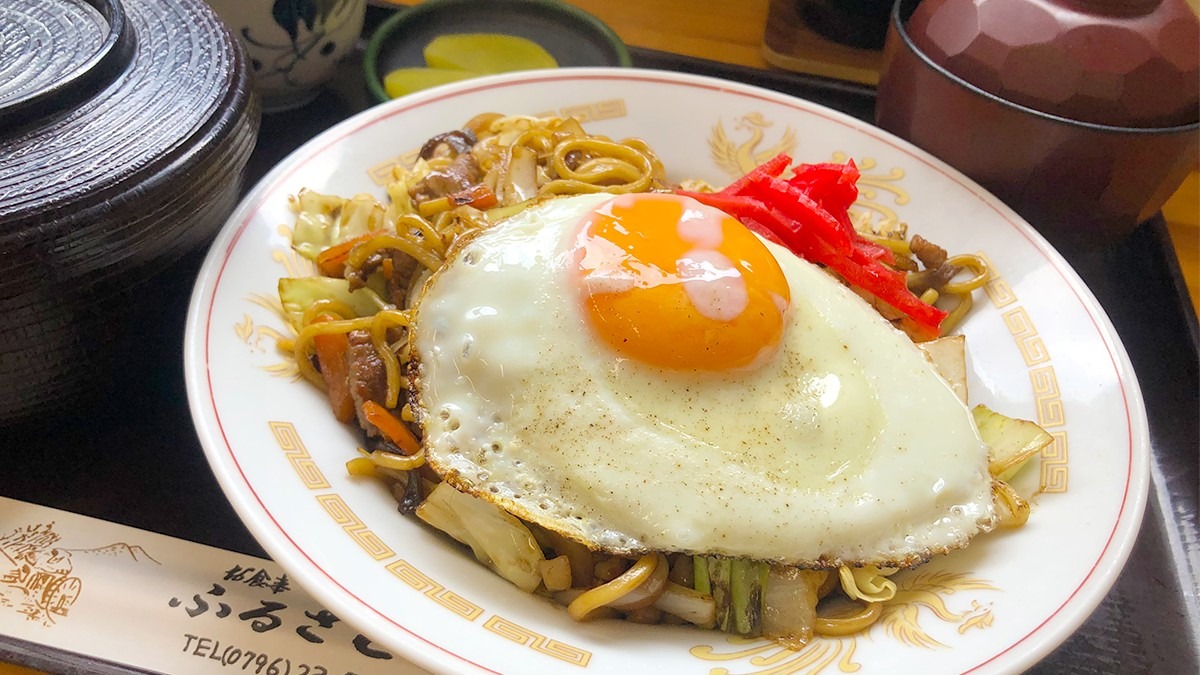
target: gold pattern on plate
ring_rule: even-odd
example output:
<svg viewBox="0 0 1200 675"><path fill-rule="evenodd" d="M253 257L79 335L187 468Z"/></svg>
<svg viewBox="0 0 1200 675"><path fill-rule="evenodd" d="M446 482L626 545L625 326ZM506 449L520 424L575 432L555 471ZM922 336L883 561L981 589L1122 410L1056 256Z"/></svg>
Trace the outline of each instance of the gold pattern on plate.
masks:
<svg viewBox="0 0 1200 675"><path fill-rule="evenodd" d="M418 570L405 560L401 559L385 565L386 569L403 582L412 588L422 593L442 606L469 621L473 621L483 614L484 610L480 607L446 588Z"/></svg>
<svg viewBox="0 0 1200 675"><path fill-rule="evenodd" d="M906 175L903 169L895 166L885 173L875 172L879 163L873 158L865 157L855 161L860 173L858 181L859 195L858 199L849 211L852 221L860 229L869 229L883 233L890 232L900 225L899 215L892 206L903 206L909 202L910 196L899 183ZM832 162L845 163L850 157L846 152L838 151L831 156ZM890 204L884 203L884 193L891 196Z"/></svg>
<svg viewBox="0 0 1200 675"><path fill-rule="evenodd" d="M781 153L793 154L797 145L797 133L788 125L776 134L773 128L775 123L759 112L750 112L733 120L733 132L727 132L724 121L719 119L712 128L707 142L710 156L716 166L732 179L737 179L761 164ZM893 207L908 203L909 195L900 184L905 175L904 169L895 167L886 172L876 171L878 164L873 158L863 158L856 161L860 174L858 182L859 198L850 210L850 216L856 227L873 229L882 233L889 232L899 225L899 216ZM833 153L831 161L845 163L850 156L841 150ZM890 194L890 202L884 196Z"/></svg>
<svg viewBox="0 0 1200 675"><path fill-rule="evenodd" d="M286 272L285 276L296 278L312 276L318 272L314 262L302 256L289 246L285 248L272 250L272 257L273 261L283 266ZM287 241L291 243L293 230L288 225L282 224L277 227L277 233Z"/></svg>
<svg viewBox="0 0 1200 675"><path fill-rule="evenodd" d="M505 638L528 647L536 651L580 667L587 667L592 655L591 652L563 643L530 630L498 615L493 615L484 623L484 627L490 631Z"/></svg>
<svg viewBox="0 0 1200 675"><path fill-rule="evenodd" d="M739 672L758 675L791 675L799 673L814 675L836 663L841 672L855 672L862 667L852 659L858 642L852 638L825 639L817 638L801 650L790 650L772 641L754 640L732 636L725 639L726 643L733 647L735 651L719 651L711 645L697 645L690 650L691 655L701 660L719 662L745 661L748 667L757 670L743 670L739 663ZM709 675L727 675L732 671L724 666L709 669Z"/></svg>
<svg viewBox="0 0 1200 675"><path fill-rule="evenodd" d="M358 517L341 496L335 493L317 495L317 500L334 521L341 527L362 550L376 560L382 560L390 558L395 555L394 551Z"/></svg>
<svg viewBox="0 0 1200 675"><path fill-rule="evenodd" d="M563 118L575 117L580 123L586 123L603 120L620 118L627 116L627 107L624 99L609 99L596 102L568 106L555 110L550 110L534 114L538 117L544 117L555 116Z"/></svg>
<svg viewBox="0 0 1200 675"><path fill-rule="evenodd" d="M1036 409L1036 422L1054 438L1053 442L1042 450L1040 458L1040 493L1062 493L1068 490L1068 440L1066 431L1060 428L1066 425L1065 409L1050 352L1026 309L1018 304L1019 300L1011 287L998 272L998 268L982 253L978 253L992 271L992 277L985 286L985 293L997 308L1008 308L1001 316L1015 343L1029 372L1029 376Z"/></svg>
<svg viewBox="0 0 1200 675"><path fill-rule="evenodd" d="M244 314L241 322L234 325L234 332L241 341L256 352L267 352L264 342L271 345L271 351L279 352L278 346L281 342L294 340L297 333L288 320L277 294L251 293L245 299L252 304L267 310L284 326L283 331L268 324L258 322L249 314ZM315 264L288 247L287 249L273 249L271 256L273 261L285 268L284 276L291 278L312 276L316 274ZM274 376L299 380L301 375L290 352L281 352L279 361L258 367ZM279 225L276 230L280 236L290 242L293 230L285 225Z"/></svg>
<svg viewBox="0 0 1200 675"><path fill-rule="evenodd" d="M985 284L984 289L985 293L994 306L1001 309L1017 301L1016 297L1010 286L1006 280L993 274ZM995 270L989 261L989 268Z"/></svg>
<svg viewBox="0 0 1200 675"><path fill-rule="evenodd" d="M1054 440L1048 447L1043 450L1041 458L1042 466L1041 484L1043 492L1066 492L1068 481L1067 443L1066 431L1060 429L1048 432Z"/></svg>
<svg viewBox="0 0 1200 675"><path fill-rule="evenodd" d="M1026 309L1021 305L1001 315L1006 326L1015 339L1018 348L1027 367L1032 367L1049 361L1050 357L1044 343L1033 324Z"/></svg>
<svg viewBox="0 0 1200 675"><path fill-rule="evenodd" d="M418 148L406 152L400 155L370 167L367 171L368 175L372 182L381 187L385 187L395 180L394 171L396 167L412 168L418 160L420 149Z"/></svg>
<svg viewBox="0 0 1200 675"><path fill-rule="evenodd" d="M282 306L277 296L274 297L258 293L247 296L247 301L269 310L282 320L286 333L270 325L256 322L250 314L244 314L241 322L234 325L234 332L241 341L253 350L259 352L266 352L268 348L264 344L265 339L272 351L276 351L281 341L296 338L296 332L286 320ZM301 377L294 361L285 354L281 361L258 367L274 376L296 379Z"/></svg>
<svg viewBox="0 0 1200 675"><path fill-rule="evenodd" d="M282 421L270 421L269 427L275 439L287 458L293 469L300 478L305 487L311 490L330 488L330 485L304 445L293 423Z"/></svg>
<svg viewBox="0 0 1200 675"><path fill-rule="evenodd" d="M969 608L962 611L953 611L947 603L945 596L968 591L1000 591L988 581L957 572L920 570L912 574L895 579L897 583L896 597L885 605L880 620L886 634L911 647L946 648L945 644L937 640L921 627L920 620L922 611L927 611L943 622L958 624L960 634L971 628L983 629L991 625L991 618L983 619L984 614L990 616L990 605L982 605L974 598Z"/></svg>
<svg viewBox="0 0 1200 675"><path fill-rule="evenodd" d="M737 672L758 675L814 675L834 666L842 673L858 672L862 666L854 658L860 639L870 640L882 633L909 647L925 649L943 649L949 647L931 634L921 622L930 617L954 626L960 634L973 630L984 630L992 625L991 605L972 597L969 606L960 610L953 609L947 601L947 596L964 597L968 592L1001 591L988 581L960 573L944 571L916 571L891 577L897 584L897 596L886 604L879 620L865 636L850 636L838 638L815 638L801 650L791 650L769 640L726 637L724 646L698 645L690 649L692 656L705 661L728 663L737 662ZM709 675L727 675L733 671L727 666L710 668Z"/></svg>
<svg viewBox="0 0 1200 675"><path fill-rule="evenodd" d="M76 568L85 558L98 556L127 559L139 563L145 560L160 564L140 546L120 542L97 548L73 549L60 546L61 537L54 529L54 522L25 525L0 536L0 608L11 608L31 621L49 628L68 615L70 609L79 599L83 591L82 572Z"/></svg>
<svg viewBox="0 0 1200 675"><path fill-rule="evenodd" d="M1066 425L1059 387L1055 372L1051 366L1030 369L1030 380L1032 385L1037 413L1037 421L1040 426L1048 428Z"/></svg>
<svg viewBox="0 0 1200 675"><path fill-rule="evenodd" d="M746 139L739 143L734 142L726 132L723 121L719 119L712 129L708 142L711 157L717 166L732 178L736 179L763 163L781 153L792 153L796 145L796 133L790 126L785 126L777 139L768 147L760 148L768 131L774 126L774 122L767 120L763 114L758 112L751 112L733 119L733 131L747 133Z"/></svg>

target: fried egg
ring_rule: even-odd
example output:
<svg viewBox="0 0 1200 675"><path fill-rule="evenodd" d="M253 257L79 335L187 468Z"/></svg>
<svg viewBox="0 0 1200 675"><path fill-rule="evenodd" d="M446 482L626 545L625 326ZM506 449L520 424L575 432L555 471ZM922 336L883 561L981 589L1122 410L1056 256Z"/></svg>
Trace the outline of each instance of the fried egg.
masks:
<svg viewBox="0 0 1200 675"><path fill-rule="evenodd" d="M622 554L658 551L730 556L813 567L864 564L905 566L960 546L995 524L986 454L969 412L917 346L828 273L752 233L722 212L676 194L594 195L550 198L460 243L421 291L413 331L413 401L428 462L446 481L519 517L597 549Z"/></svg>

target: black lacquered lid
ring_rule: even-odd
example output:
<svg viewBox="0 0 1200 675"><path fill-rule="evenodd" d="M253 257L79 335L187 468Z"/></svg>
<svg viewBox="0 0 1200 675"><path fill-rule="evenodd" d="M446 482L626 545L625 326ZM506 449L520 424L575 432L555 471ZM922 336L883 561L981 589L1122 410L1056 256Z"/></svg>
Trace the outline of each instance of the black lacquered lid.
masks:
<svg viewBox="0 0 1200 675"><path fill-rule="evenodd" d="M239 47L201 0L6 0L0 14L5 47L0 61L0 158L0 238L11 235L13 222L25 222L38 212L60 208L134 178L131 174L155 171L155 164L200 141L194 136L217 117L228 115L231 95L237 91Z"/></svg>
<svg viewBox="0 0 1200 675"><path fill-rule="evenodd" d="M133 33L121 4L115 0L69 1L25 0L9 0L0 9L0 43L6 46L0 53L0 129L10 130L38 120L59 110L69 110L82 102L115 79L129 64L133 55Z"/></svg>
<svg viewBox="0 0 1200 675"><path fill-rule="evenodd" d="M260 116L242 47L203 0L2 0L0 8L0 160L0 316L0 417L75 387L77 358L92 359L124 313L131 311L129 293L186 254L207 244L235 205L242 173L255 140Z"/></svg>

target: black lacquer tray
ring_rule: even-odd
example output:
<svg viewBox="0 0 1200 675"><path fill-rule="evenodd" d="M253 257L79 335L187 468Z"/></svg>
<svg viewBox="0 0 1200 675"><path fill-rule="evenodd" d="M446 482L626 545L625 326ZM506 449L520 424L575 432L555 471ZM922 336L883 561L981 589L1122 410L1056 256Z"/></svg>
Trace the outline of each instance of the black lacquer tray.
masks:
<svg viewBox="0 0 1200 675"><path fill-rule="evenodd" d="M1151 492L1141 533L1123 574L1090 620L1032 671L1042 673L1194 673L1200 670L1197 573L1200 539L1197 529L1197 474L1200 434L1197 324L1163 220L1155 217L1120 244L1101 252L1062 251L1094 292L1118 330L1143 386L1153 447ZM265 556L222 494L193 433L184 387L181 346L188 299L202 256L194 255L181 262L163 282L175 290L142 350L127 367L138 376L119 402L99 399L69 412L0 429L5 444L21 443L8 454L0 488L1 495L80 513L247 554ZM874 92L869 87L778 71L761 71L641 49L631 49L635 66L715 76L762 86L817 102L869 121L873 116ZM339 84L304 109L264 117L258 144L248 164L249 185L310 137L370 104L354 60L344 64ZM125 668L0 637L0 659L56 671L132 672Z"/></svg>

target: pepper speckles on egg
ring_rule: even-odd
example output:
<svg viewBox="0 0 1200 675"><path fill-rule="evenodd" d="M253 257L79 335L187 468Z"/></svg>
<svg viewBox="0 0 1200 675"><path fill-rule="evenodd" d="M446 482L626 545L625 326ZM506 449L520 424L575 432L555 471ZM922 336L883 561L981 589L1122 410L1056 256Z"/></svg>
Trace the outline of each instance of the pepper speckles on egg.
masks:
<svg viewBox="0 0 1200 675"><path fill-rule="evenodd" d="M688 219L689 202L656 195L587 195L548 199L463 241L423 288L413 331L413 398L428 462L448 483L590 547L617 553L677 551L822 567L850 564L908 565L962 545L995 523L986 453L969 412L917 347L851 291L821 269L711 213ZM680 329L666 346L670 352L689 353L681 362L626 348L643 331L741 319L756 295L781 322L777 332L749 330L717 365L703 357L704 330ZM721 253L713 269L737 270L739 282L722 275L699 276L714 288L689 294L685 259L696 261L695 249ZM627 294L622 337L601 305ZM666 240L649 243L630 230L633 214L659 221L638 227ZM672 302L652 300L649 291L674 294ZM750 258L760 248L774 263ZM754 244L727 246L745 234Z"/></svg>

